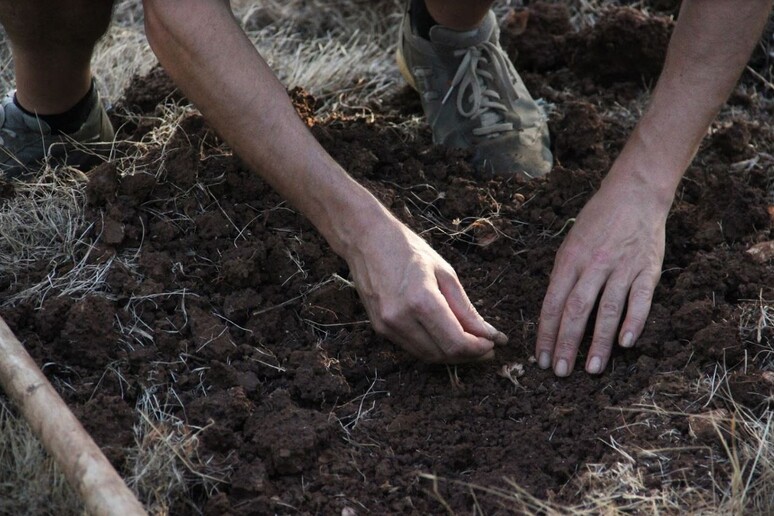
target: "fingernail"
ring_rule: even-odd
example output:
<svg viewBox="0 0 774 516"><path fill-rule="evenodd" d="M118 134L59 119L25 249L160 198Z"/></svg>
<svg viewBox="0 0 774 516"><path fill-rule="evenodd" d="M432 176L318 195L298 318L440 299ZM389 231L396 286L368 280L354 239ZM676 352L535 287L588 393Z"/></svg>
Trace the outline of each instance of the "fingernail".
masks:
<svg viewBox="0 0 774 516"><path fill-rule="evenodd" d="M633 334L630 332L626 332L621 340L621 346L625 348L630 348L634 345L633 338Z"/></svg>
<svg viewBox="0 0 774 516"><path fill-rule="evenodd" d="M555 374L560 377L566 377L569 371L568 362L564 359L559 359L555 367Z"/></svg>
<svg viewBox="0 0 774 516"><path fill-rule="evenodd" d="M601 359L597 356L593 356L590 361L587 370L588 373L593 374L597 374L601 372Z"/></svg>
<svg viewBox="0 0 774 516"><path fill-rule="evenodd" d="M486 327L488 332L489 332L490 338L494 343L498 345L502 345L507 344L508 338L505 334L499 331L493 326L489 323L485 322Z"/></svg>
<svg viewBox="0 0 774 516"><path fill-rule="evenodd" d="M538 360L538 364L540 368L545 369L549 368L551 364L551 357L549 353L545 351L544 351L540 353Z"/></svg>

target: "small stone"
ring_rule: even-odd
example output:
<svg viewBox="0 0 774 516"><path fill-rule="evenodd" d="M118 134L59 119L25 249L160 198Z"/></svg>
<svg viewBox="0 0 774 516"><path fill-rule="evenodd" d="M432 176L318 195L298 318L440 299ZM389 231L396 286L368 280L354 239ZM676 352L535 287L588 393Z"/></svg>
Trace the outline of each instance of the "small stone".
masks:
<svg viewBox="0 0 774 516"><path fill-rule="evenodd" d="M753 260L759 263L763 263L774 257L774 241L766 241L757 244L749 248L746 252Z"/></svg>

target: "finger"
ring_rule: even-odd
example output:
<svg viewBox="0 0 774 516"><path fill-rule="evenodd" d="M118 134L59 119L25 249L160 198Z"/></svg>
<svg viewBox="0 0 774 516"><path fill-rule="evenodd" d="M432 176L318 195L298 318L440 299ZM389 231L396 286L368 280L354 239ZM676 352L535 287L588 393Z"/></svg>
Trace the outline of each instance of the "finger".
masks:
<svg viewBox="0 0 774 516"><path fill-rule="evenodd" d="M508 338L504 333L497 330L480 315L471 302L453 269L439 268L436 273L436 277L440 291L452 312L457 318L465 331L476 336L483 337L499 345L507 344Z"/></svg>
<svg viewBox="0 0 774 516"><path fill-rule="evenodd" d="M566 377L572 372L580 343L584 334L588 319L601 290L607 279L607 273L601 269L592 269L581 277L566 300L557 338L553 362L554 373L560 377Z"/></svg>
<svg viewBox="0 0 774 516"><path fill-rule="evenodd" d="M433 363L444 363L445 356L441 349L437 346L434 340L421 324L417 321L409 316L401 320L400 325L393 325L387 324L385 331L379 332L392 342L398 345L415 358L424 362Z"/></svg>
<svg viewBox="0 0 774 516"><path fill-rule="evenodd" d="M551 365L565 303L578 278L575 268L557 267L551 275L551 280L542 304L536 343L535 356L541 369L548 369Z"/></svg>
<svg viewBox="0 0 774 516"><path fill-rule="evenodd" d="M461 324L450 308L440 290L424 289L422 296L426 296L423 301L413 306L413 310L419 321L441 350L446 358L445 363L474 360L492 351L494 344L491 340L465 332Z"/></svg>
<svg viewBox="0 0 774 516"><path fill-rule="evenodd" d="M496 357L496 353L493 349L485 354L477 357L471 358L467 357L459 358L451 358L447 357L437 362L448 365L456 365L474 363L491 361Z"/></svg>
<svg viewBox="0 0 774 516"><path fill-rule="evenodd" d="M626 301L631 280L619 275L611 277L607 282L599 304L593 339L585 366L587 372L591 374L599 374L605 369L616 337L616 333L623 313L623 308Z"/></svg>
<svg viewBox="0 0 774 516"><path fill-rule="evenodd" d="M475 360L477 362L492 361L495 357L495 352L496 351L492 350L491 351L480 357Z"/></svg>
<svg viewBox="0 0 774 516"><path fill-rule="evenodd" d="M621 346L626 348L633 347L643 330L649 313L655 289L659 279L659 273L646 271L639 274L632 284L629 294L629 299L627 313L619 335L619 342Z"/></svg>
<svg viewBox="0 0 774 516"><path fill-rule="evenodd" d="M491 351L494 346L493 342L487 339L466 333L436 286L430 282L417 287L400 306L385 309L374 327L395 343L400 345L415 357L426 362L441 363L460 363L477 359Z"/></svg>

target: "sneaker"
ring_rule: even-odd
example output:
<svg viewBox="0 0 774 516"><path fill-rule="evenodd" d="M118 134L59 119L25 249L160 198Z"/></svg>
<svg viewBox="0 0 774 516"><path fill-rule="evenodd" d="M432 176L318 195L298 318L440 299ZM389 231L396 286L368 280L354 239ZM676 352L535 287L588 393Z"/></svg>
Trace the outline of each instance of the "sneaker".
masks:
<svg viewBox="0 0 774 516"><path fill-rule="evenodd" d="M474 150L472 164L485 175L536 177L546 175L551 169L553 161L545 115L529 94L521 79L499 43L499 31L494 13L490 11L479 28L468 31L457 31L437 25L431 28L428 40L417 35L407 9L403 22L396 56L402 75L411 86L420 93L424 112L432 131L434 142L450 147Z"/></svg>
<svg viewBox="0 0 774 516"><path fill-rule="evenodd" d="M99 99L99 95L95 95L95 101L87 119L77 131L67 134L53 133L48 124L35 116L26 114L17 107L13 100L15 92L11 92L0 102L0 178L9 179L22 179L30 176L36 172L44 161L52 159L64 164L77 167L85 167L97 163L109 148L114 136L114 130L105 110Z"/></svg>

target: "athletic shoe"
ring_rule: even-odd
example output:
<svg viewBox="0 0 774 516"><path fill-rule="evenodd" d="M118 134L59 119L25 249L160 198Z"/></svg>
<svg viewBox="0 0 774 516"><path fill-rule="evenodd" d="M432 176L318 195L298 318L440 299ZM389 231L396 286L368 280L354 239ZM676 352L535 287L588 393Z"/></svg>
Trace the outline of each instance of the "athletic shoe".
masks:
<svg viewBox="0 0 774 516"><path fill-rule="evenodd" d="M86 120L77 131L68 134L54 133L46 122L33 115L26 114L13 101L15 92L11 92L0 102L0 178L9 179L23 179L33 175L48 158L55 163L79 167L85 167L99 162L114 138L114 131L98 95L94 95L94 104Z"/></svg>
<svg viewBox="0 0 774 516"><path fill-rule="evenodd" d="M490 11L479 27L469 31L457 31L437 25L430 29L429 40L417 35L408 8L403 21L397 53L398 66L404 78L421 96L421 102L435 142L449 147L473 150L473 166L486 175L537 177L547 174L551 169L553 161L545 115L530 95L521 79L499 43L499 31L494 13Z"/></svg>

